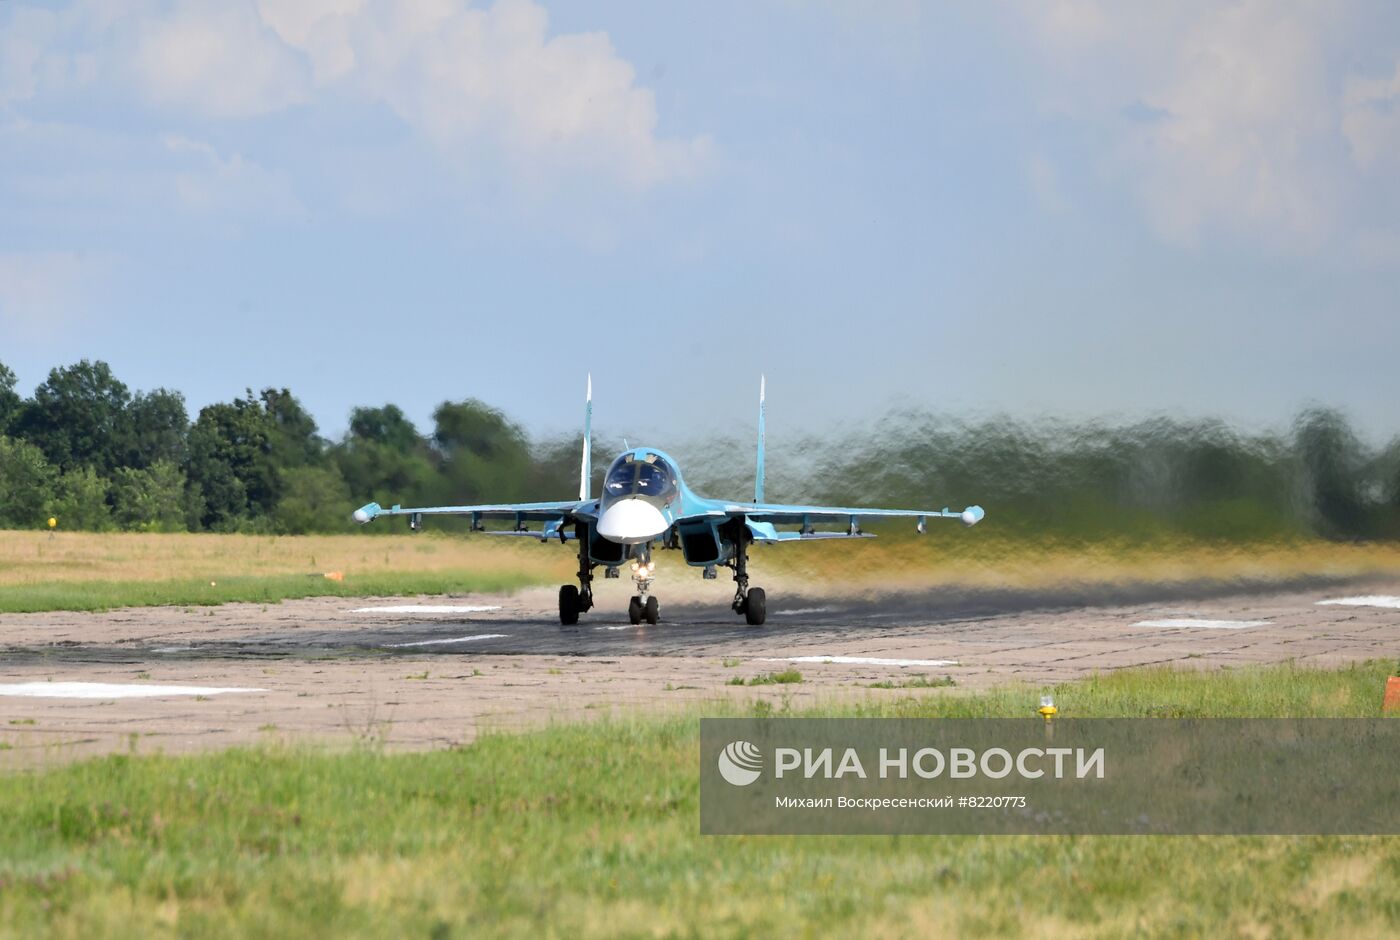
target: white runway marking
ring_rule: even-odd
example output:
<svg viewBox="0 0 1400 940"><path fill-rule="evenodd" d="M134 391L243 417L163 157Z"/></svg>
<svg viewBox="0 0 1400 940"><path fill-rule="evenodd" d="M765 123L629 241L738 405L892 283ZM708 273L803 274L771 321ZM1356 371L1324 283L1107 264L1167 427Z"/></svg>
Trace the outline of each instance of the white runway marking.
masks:
<svg viewBox="0 0 1400 940"><path fill-rule="evenodd" d="M1400 609L1400 596L1377 595L1359 596L1325 600L1317 602L1317 605L1368 606L1395 609Z"/></svg>
<svg viewBox="0 0 1400 940"><path fill-rule="evenodd" d="M507 637L509 635L497 634L484 634L446 639L436 639L404 643L386 644L389 648L402 648L452 644Z"/></svg>
<svg viewBox="0 0 1400 940"><path fill-rule="evenodd" d="M820 613L829 611L830 607L817 607L811 608L772 611L773 615L778 616L793 616Z"/></svg>
<svg viewBox="0 0 1400 940"><path fill-rule="evenodd" d="M172 685L126 684L83 682L28 682L0 684L0 696L91 699L142 698L170 696L208 696L229 693L266 692L261 688L225 687L208 687Z"/></svg>
<svg viewBox="0 0 1400 940"><path fill-rule="evenodd" d="M498 606L442 605L392 605L388 606L356 608L350 611L356 613L427 613L435 614L492 612L502 609Z"/></svg>
<svg viewBox="0 0 1400 940"><path fill-rule="evenodd" d="M1231 629L1239 629L1262 626L1272 625L1272 621L1260 620L1219 620L1184 618L1180 619L1169 619L1147 620L1137 622L1132 626L1145 627L1170 628Z"/></svg>
<svg viewBox="0 0 1400 940"><path fill-rule="evenodd" d="M959 665L957 660L932 660L845 656L800 656L798 657L765 658L760 661L773 662L853 664L893 666L914 666L937 667Z"/></svg>

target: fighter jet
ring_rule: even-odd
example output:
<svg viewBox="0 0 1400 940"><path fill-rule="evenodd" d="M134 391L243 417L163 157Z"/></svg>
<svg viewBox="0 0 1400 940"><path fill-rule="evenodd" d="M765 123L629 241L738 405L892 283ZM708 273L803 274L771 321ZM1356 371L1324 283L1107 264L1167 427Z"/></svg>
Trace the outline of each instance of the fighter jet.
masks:
<svg viewBox="0 0 1400 940"><path fill-rule="evenodd" d="M737 588L730 607L754 627L765 623L767 611L765 591L749 584L748 549L754 543L784 543L822 539L873 538L859 527L861 518L913 518L921 534L930 518L956 519L970 527L985 518L981 507L908 510L775 504L764 501L765 378L760 379L757 458L753 501L714 500L695 494L685 483L676 460L654 447L631 447L615 457L606 473L601 497L591 496L591 442L592 384L588 377L578 500L567 501L384 509L373 501L352 513L361 525L383 516L407 516L411 530L419 530L426 515L468 516L473 532L535 538L541 541L577 542L578 562L577 583L560 586L559 617L562 625L573 625L594 606L592 586L595 568L602 567L606 578L617 578L628 563L636 589L627 609L631 624L656 624L660 616L658 599L652 592L656 571L653 549L680 550L687 564L702 569L705 580L717 579L719 567L730 569ZM509 521L511 528L487 530L482 522L488 519ZM836 531L816 531L818 523L843 527Z"/></svg>

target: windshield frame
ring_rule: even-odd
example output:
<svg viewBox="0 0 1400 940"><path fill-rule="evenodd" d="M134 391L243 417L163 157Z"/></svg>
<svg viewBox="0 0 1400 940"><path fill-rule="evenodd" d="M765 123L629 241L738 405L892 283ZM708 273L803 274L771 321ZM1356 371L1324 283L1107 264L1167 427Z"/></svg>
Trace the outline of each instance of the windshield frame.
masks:
<svg viewBox="0 0 1400 940"><path fill-rule="evenodd" d="M678 475L666 459L657 454L649 453L640 455L630 452L621 456L610 466L605 478L603 488L603 498L610 501L627 498L638 498L662 504L670 502L679 491Z"/></svg>

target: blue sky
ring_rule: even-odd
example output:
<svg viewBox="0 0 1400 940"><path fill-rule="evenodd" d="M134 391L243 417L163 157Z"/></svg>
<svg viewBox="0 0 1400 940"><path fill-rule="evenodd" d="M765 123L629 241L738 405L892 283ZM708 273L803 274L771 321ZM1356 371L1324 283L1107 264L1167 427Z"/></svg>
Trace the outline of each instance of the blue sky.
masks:
<svg viewBox="0 0 1400 940"><path fill-rule="evenodd" d="M479 396L544 433L574 428L585 371L594 372L599 427L658 439L747 428L759 371L769 374L770 428L815 431L908 403L967 415L1220 415L1253 426L1281 425L1307 400L1340 405L1376 437L1400 432L1400 11L1378 2L852 4L812 2L552 4L358 0L66 3L0 3L0 356L30 389L55 364L102 357L134 388L177 387L193 408L266 385L289 386L336 435L353 405L398 402L423 426L440 400Z"/></svg>

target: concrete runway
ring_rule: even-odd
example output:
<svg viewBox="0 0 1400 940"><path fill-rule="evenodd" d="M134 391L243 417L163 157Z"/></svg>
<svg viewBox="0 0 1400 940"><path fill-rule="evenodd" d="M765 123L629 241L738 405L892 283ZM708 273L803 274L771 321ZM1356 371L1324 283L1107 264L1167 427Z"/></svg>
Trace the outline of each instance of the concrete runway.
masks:
<svg viewBox="0 0 1400 940"><path fill-rule="evenodd" d="M880 598L792 594L770 597L770 617L764 627L749 627L721 601L665 604L661 624L632 626L624 616L625 595L604 598L573 627L560 627L554 612L552 590L534 590L510 597L329 599L284 602L269 608L249 604L197 609L171 618L172 609L134 609L107 614L0 615L0 654L9 665L42 662L88 663L202 659L320 658L328 655L419 656L474 654L569 656L710 656L762 652L792 645L928 643L938 638L961 646L983 640L1011 647L1067 619L1075 624L1108 623L1168 611L1225 616L1261 610L1304 624L1319 619L1312 602L1365 583L1318 577L1269 584L1215 583L1094 585L1051 590L957 589L899 593ZM1057 646L1052 637L1038 636L1027 648ZM134 629L114 631L103 628L129 622Z"/></svg>
<svg viewBox="0 0 1400 940"><path fill-rule="evenodd" d="M398 748L458 744L485 730L614 712L648 712L720 700L785 699L797 705L870 696L948 694L1017 680L1039 687L1103 670L1148 665L1212 668L1287 661L1323 665L1400 656L1400 581L1311 578L1271 584L1138 584L1081 586L1050 590L930 590L870 599L770 591L768 625L753 629L727 610L727 592L712 584L691 588L663 607L661 624L632 626L623 615L629 586L612 582L577 627L562 628L554 615L554 590L535 589L508 596L355 599L331 598L212 608L140 608L97 614L57 613L0 616L0 705L9 721L0 728L0 763L24 763L138 746L173 751L279 737L335 739L373 735ZM739 688L730 681L792 666L802 671L802 684ZM953 679L953 688L881 691L870 685L915 675ZM1324 603L1350 597L1371 599L1363 605ZM169 684L204 691L165 694Z"/></svg>

